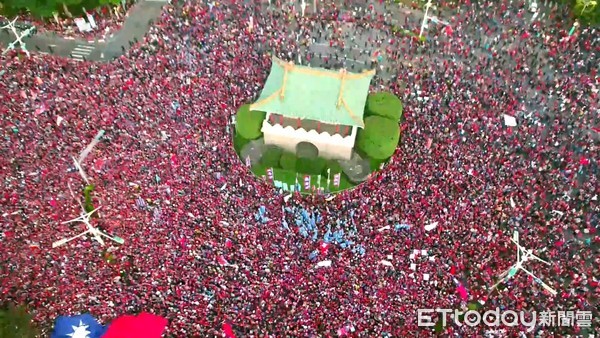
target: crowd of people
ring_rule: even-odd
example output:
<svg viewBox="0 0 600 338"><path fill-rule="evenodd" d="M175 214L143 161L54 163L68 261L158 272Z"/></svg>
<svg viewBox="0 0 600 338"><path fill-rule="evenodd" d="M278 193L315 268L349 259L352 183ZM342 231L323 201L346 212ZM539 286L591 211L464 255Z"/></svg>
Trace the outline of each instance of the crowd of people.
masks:
<svg viewBox="0 0 600 338"><path fill-rule="evenodd" d="M426 308L462 309L476 303L481 307L531 311L593 311L592 323L598 331L598 236L599 80L597 75L600 44L597 30L580 28L571 36L561 8L552 7L532 20L523 3L461 5L451 13L436 13L452 27L429 25L425 44L393 27L419 32L420 21L415 13L400 15L397 5L376 3L325 4L302 15L299 6L233 1L206 4L193 1L172 1L141 43L110 63L77 62L47 55L27 57L11 52L2 57L0 76L1 149L0 242L0 293L4 299L27 305L45 328L59 315L89 312L105 322L123 313L150 311L169 318L168 337L222 337L224 322L240 337L424 337L433 335L432 328L418 326L416 310ZM255 100L268 74L272 52L282 58L332 67L357 65L379 68L371 91L392 90L404 101L401 143L389 163L366 182L327 201L321 197L293 196L288 199L250 172L238 158L231 143L231 118L239 104ZM126 240L123 245L81 239L53 249L53 241L77 234L82 227L62 222L79 216L84 182L72 162L101 129L105 135L82 165L94 186L93 204L102 207L93 222L106 232ZM499 275L515 263L515 246L509 241L514 231L519 231L521 243L552 264L528 263L530 270L559 293L555 297L522 272L492 291ZM536 337L593 333L584 324L557 326L536 326ZM444 333L459 337L491 335L489 328L448 325ZM305 210L311 233L296 226L297 210ZM517 336L523 326L499 328L495 336ZM506 126L503 114L517 118L517 127ZM352 240L347 248L324 234ZM329 45L329 54L312 48L321 41ZM339 21L339 13L348 10L355 19ZM374 61L369 57L378 49L384 57ZM427 232L424 227L436 221L437 227ZM468 294L456 292L459 284Z"/></svg>

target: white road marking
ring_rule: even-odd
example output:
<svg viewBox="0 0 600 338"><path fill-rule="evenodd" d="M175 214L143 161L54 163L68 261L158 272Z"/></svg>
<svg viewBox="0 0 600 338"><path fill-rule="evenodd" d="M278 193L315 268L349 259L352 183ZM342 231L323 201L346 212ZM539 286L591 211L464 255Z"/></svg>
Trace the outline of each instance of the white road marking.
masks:
<svg viewBox="0 0 600 338"><path fill-rule="evenodd" d="M83 60L84 57L90 55L93 51L95 48L95 46L85 45L78 44L72 51L71 54L74 59L78 59Z"/></svg>

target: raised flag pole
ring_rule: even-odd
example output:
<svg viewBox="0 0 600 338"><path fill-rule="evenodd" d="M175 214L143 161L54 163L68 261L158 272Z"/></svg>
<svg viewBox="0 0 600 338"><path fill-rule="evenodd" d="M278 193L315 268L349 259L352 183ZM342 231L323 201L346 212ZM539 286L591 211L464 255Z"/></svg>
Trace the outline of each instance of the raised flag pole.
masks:
<svg viewBox="0 0 600 338"><path fill-rule="evenodd" d="M431 0L428 0L428 1L425 6L426 8L424 16L420 30L419 37L422 37L423 33L424 30L427 24L428 18L429 20L428 13L429 9L432 5Z"/></svg>
<svg viewBox="0 0 600 338"><path fill-rule="evenodd" d="M86 183L87 184L89 185L90 184L86 174L85 173L81 167L79 162L73 157L72 157L74 164L80 175Z"/></svg>
<svg viewBox="0 0 600 338"><path fill-rule="evenodd" d="M91 151L100 140L104 134L104 130L100 130L93 139L80 154L78 160L72 157L74 164L80 175L83 179L88 185L90 184L89 180L86 174L81 165L85 159Z"/></svg>
<svg viewBox="0 0 600 338"><path fill-rule="evenodd" d="M81 164L89 154L91 151L100 140L104 134L104 130L100 130L93 139L80 154L79 158L78 159L79 164Z"/></svg>
<svg viewBox="0 0 600 338"><path fill-rule="evenodd" d="M328 168L327 173L327 190L328 192L331 191L330 186L330 172L331 172L330 168Z"/></svg>

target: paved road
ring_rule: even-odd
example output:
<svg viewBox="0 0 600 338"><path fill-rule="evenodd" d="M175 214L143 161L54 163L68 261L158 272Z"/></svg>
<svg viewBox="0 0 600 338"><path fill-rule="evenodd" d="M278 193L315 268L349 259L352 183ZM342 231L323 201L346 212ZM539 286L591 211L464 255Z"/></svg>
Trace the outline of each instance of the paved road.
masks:
<svg viewBox="0 0 600 338"><path fill-rule="evenodd" d="M130 42L136 39L141 40L149 28L151 23L160 15L162 8L167 2L166 0L140 0L129 12L129 16L125 21L121 29L113 34L105 41L96 39L91 42L85 39L71 39L62 37L52 33L40 33L28 38L23 39L31 53L51 54L64 57L69 57L76 60L109 61L123 54L123 51L130 48ZM15 39L14 34L4 29L0 34L0 44L3 49L11 42Z"/></svg>

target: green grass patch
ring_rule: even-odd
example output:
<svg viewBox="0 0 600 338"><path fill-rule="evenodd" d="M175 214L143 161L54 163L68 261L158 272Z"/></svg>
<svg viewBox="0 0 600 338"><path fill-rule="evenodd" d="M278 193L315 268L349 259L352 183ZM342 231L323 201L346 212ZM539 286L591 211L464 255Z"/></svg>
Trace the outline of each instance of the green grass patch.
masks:
<svg viewBox="0 0 600 338"><path fill-rule="evenodd" d="M94 210L95 208L93 205L91 194L94 190L95 189L94 185L88 185L83 189L84 201L84 210L89 213L90 212ZM92 217L97 217L97 213L93 213Z"/></svg>

